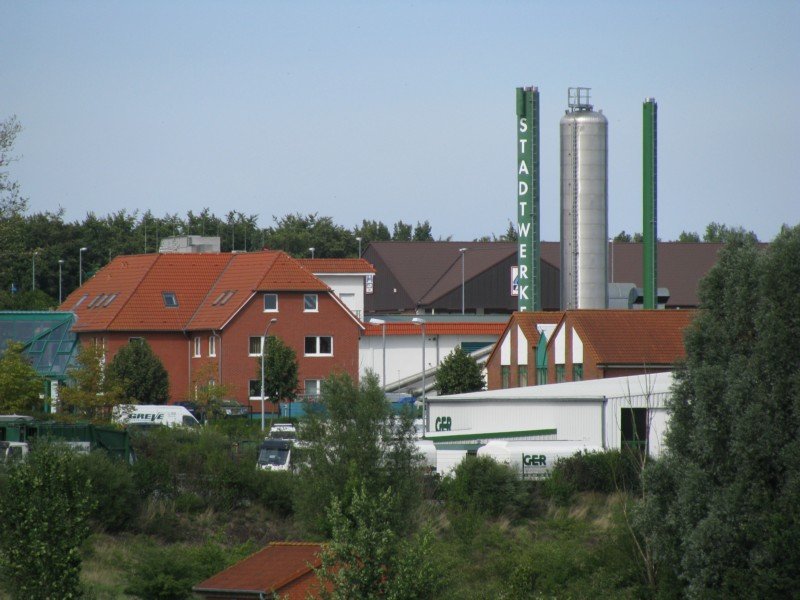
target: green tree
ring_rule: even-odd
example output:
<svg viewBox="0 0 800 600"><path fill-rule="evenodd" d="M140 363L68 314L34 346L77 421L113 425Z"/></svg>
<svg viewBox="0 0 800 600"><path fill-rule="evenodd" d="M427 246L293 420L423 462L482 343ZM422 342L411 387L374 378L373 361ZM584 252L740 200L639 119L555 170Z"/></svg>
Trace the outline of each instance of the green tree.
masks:
<svg viewBox="0 0 800 600"><path fill-rule="evenodd" d="M701 241L698 233L692 232L682 231L677 240L678 242L685 243L696 243Z"/></svg>
<svg viewBox="0 0 800 600"><path fill-rule="evenodd" d="M309 248L313 247L315 258L342 258L357 255L357 243L352 232L334 223L331 217L321 217L317 214L302 215L298 213L286 215L280 218L274 216L275 226L265 229L265 243L268 248L276 250L282 250L296 257L310 257Z"/></svg>
<svg viewBox="0 0 800 600"><path fill-rule="evenodd" d="M41 403L39 395L42 391L43 385L39 375L24 355L24 348L22 344L16 343L9 343L0 357L0 414L24 413L39 408Z"/></svg>
<svg viewBox="0 0 800 600"><path fill-rule="evenodd" d="M645 471L648 494L640 518L644 538L655 550L662 579L683 587L682 593L690 597L789 597L796 593L796 583L800 578L800 436L800 297L800 227L785 228L765 252L760 251L752 237L742 232L734 233L700 287L701 309L686 337L687 362L679 372L670 405L671 419L665 458Z"/></svg>
<svg viewBox="0 0 800 600"><path fill-rule="evenodd" d="M412 241L412 236L413 230L412 225L403 222L403 221L399 221L394 224L393 228L392 239L394 241Z"/></svg>
<svg viewBox="0 0 800 600"><path fill-rule="evenodd" d="M723 224L715 222L712 222L707 225L703 238L703 242L727 243L736 242L743 238L754 242L758 242L758 238L754 232L745 230L743 227L733 228Z"/></svg>
<svg viewBox="0 0 800 600"><path fill-rule="evenodd" d="M337 497L346 513L354 490L363 483L368 495L374 498L391 486L393 492L390 502L392 530L401 535L410 530L414 522L414 510L420 500L420 458L414 443L414 427L412 410L394 416L374 373L369 373L358 385L346 374L334 374L323 382L320 402L325 411L309 410L309 416L299 432L306 446L297 481L295 501L297 513L310 529L322 532L331 531L326 510Z"/></svg>
<svg viewBox="0 0 800 600"><path fill-rule="evenodd" d="M265 397L270 398L272 402L291 401L295 399L298 387L298 366L295 351L276 336L268 336L265 355L264 376ZM261 356L257 360L256 379L260 381L261 375Z"/></svg>
<svg viewBox="0 0 800 600"><path fill-rule="evenodd" d="M92 509L90 481L78 464L76 456L67 449L40 442L25 460L12 464L2 484L0 496L0 580L13 598L25 599L80 598L81 545L89 534L88 517Z"/></svg>
<svg viewBox="0 0 800 600"><path fill-rule="evenodd" d="M414 229L413 236L413 241L433 241L432 230L430 223L427 220L422 223L418 222L417 223Z"/></svg>
<svg viewBox="0 0 800 600"><path fill-rule="evenodd" d="M134 339L120 349L110 363L107 370L107 374L110 380L118 385L123 396L137 404L166 404L169 399L169 380L167 372L161 361L146 341L142 339Z"/></svg>
<svg viewBox="0 0 800 600"><path fill-rule="evenodd" d="M328 512L332 532L331 539L324 547L321 558L321 566L315 571L322 585L331 584L331 592L321 588L321 597L333 600L365 599L420 600L437 597L441 588L442 576L438 571L431 552L432 534L426 532L403 539L394 531L392 523L392 488L383 489L377 496L369 495L362 480L354 492L348 506L335 497Z"/></svg>
<svg viewBox="0 0 800 600"><path fill-rule="evenodd" d="M362 244L364 248L369 243L375 241L388 241L391 239L391 235L387 226L382 221L366 220L362 220L362 226L354 228L354 237L362 237Z"/></svg>
<svg viewBox="0 0 800 600"><path fill-rule="evenodd" d="M61 404L66 412L70 412L76 415L92 419L109 420L113 406L123 401L122 393L116 381L106 376L105 359L105 352L101 345L86 345L79 346L75 365L69 369L68 374L70 382L68 386L61 387L59 392Z"/></svg>
<svg viewBox="0 0 800 600"><path fill-rule="evenodd" d="M481 390L486 385L481 368L475 359L468 354L459 346L442 361L436 373L436 389L440 395L465 393Z"/></svg>

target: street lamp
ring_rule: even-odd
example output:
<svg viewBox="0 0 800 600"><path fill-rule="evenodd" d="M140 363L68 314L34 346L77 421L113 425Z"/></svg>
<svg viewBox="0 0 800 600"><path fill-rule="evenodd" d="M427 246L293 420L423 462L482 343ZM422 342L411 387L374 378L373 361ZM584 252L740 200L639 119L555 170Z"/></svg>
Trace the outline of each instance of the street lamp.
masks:
<svg viewBox="0 0 800 600"><path fill-rule="evenodd" d="M261 340L261 409L261 431L263 432L265 428L265 359L266 341L269 329L273 324L277 322L278 318L272 318L267 325Z"/></svg>
<svg viewBox="0 0 800 600"><path fill-rule="evenodd" d="M35 290L35 259L39 251L38 249L33 251L32 256L32 290Z"/></svg>
<svg viewBox="0 0 800 600"><path fill-rule="evenodd" d="M59 269L59 306L62 302L62 265L66 262L62 259L58 259Z"/></svg>
<svg viewBox="0 0 800 600"><path fill-rule="evenodd" d="M426 432L428 428L428 419L426 401L425 372L426 363L425 362L425 341L426 343L425 330L426 323L425 319L418 317L412 318L412 323L421 326L422 342L422 391L423 413L423 420Z"/></svg>
<svg viewBox="0 0 800 600"><path fill-rule="evenodd" d="M362 237L359 236L355 238L358 242L358 258L361 258L362 250Z"/></svg>
<svg viewBox="0 0 800 600"><path fill-rule="evenodd" d="M467 249L466 247L458 249L461 254L461 293L461 314L464 315L465 313L465 256Z"/></svg>
<svg viewBox="0 0 800 600"><path fill-rule="evenodd" d="M82 266L82 255L87 249L88 251L88 247L81 247L79 251L79 287L83 286L82 285L82 277L83 273Z"/></svg>
<svg viewBox="0 0 800 600"><path fill-rule="evenodd" d="M310 247L309 250L311 254L311 257L313 260L314 256L315 249L314 247Z"/></svg>
<svg viewBox="0 0 800 600"><path fill-rule="evenodd" d="M373 325L380 325L382 328L383 354L382 355L383 362L382 375L382 386L385 393L386 387L386 321L382 319L374 318L370 318L369 323Z"/></svg>

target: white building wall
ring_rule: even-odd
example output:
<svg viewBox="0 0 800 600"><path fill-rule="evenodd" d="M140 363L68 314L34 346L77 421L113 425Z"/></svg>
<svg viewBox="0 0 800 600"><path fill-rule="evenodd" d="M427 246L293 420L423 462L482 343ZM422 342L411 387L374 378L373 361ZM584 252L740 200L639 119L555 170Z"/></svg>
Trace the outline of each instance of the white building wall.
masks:
<svg viewBox="0 0 800 600"><path fill-rule="evenodd" d="M517 365L528 365L528 341L521 328L522 327L517 326Z"/></svg>
<svg viewBox="0 0 800 600"><path fill-rule="evenodd" d="M420 373L422 365L422 343L421 335L386 335L386 384L390 385L398 381ZM425 352L426 369L435 369L445 357L463 342L485 342L490 345L496 341L496 337L481 335L456 336L452 335L427 335L426 339ZM362 336L359 343L359 372L361 377L369 370L373 371L382 379L383 355L383 341L381 335L375 336Z"/></svg>
<svg viewBox="0 0 800 600"><path fill-rule="evenodd" d="M506 335L503 339L501 344L500 353L500 358L501 366L507 366L511 364L511 344L510 335Z"/></svg>
<svg viewBox="0 0 800 600"><path fill-rule="evenodd" d="M331 274L326 273L315 275L333 290L350 310L354 312L359 319L363 319L364 313L364 295L365 279L364 275Z"/></svg>
<svg viewBox="0 0 800 600"><path fill-rule="evenodd" d="M572 358L573 364L579 363L583 363L583 345L582 341L577 332L573 328L572 335Z"/></svg>
<svg viewBox="0 0 800 600"><path fill-rule="evenodd" d="M555 364L565 364L566 360L566 343L565 328L561 327L556 334L556 337L554 343L554 352Z"/></svg>

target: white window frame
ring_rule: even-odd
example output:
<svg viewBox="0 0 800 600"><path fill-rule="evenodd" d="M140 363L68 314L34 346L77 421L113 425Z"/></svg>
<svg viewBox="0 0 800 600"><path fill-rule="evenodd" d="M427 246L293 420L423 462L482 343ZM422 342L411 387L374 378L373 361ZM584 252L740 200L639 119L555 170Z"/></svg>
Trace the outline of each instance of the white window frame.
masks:
<svg viewBox="0 0 800 600"><path fill-rule="evenodd" d="M322 380L318 379L305 379L304 382L304 395L308 397L319 397L321 394L321 386ZM309 393L308 388L309 390L309 383L312 383L312 381L316 389L316 393Z"/></svg>
<svg viewBox="0 0 800 600"><path fill-rule="evenodd" d="M248 343L248 356L253 357L261 357L263 350L263 341L264 341L262 336L249 336ZM259 351L256 353L252 353L251 349L252 339L259 339Z"/></svg>
<svg viewBox="0 0 800 600"><path fill-rule="evenodd" d="M279 312L279 307L278 294L274 293L264 293L263 298L263 312ZM275 308L267 308L266 304L268 296L274 298L274 302Z"/></svg>
<svg viewBox="0 0 800 600"><path fill-rule="evenodd" d="M304 294L304 312L319 312L319 299L318 294ZM314 299L314 308L308 308L307 305L308 300L312 298Z"/></svg>
<svg viewBox="0 0 800 600"><path fill-rule="evenodd" d="M208 351L208 357L216 357L216 340L217 336L213 334L209 336Z"/></svg>
<svg viewBox="0 0 800 600"><path fill-rule="evenodd" d="M196 335L193 339L193 357L201 357L201 337Z"/></svg>
<svg viewBox="0 0 800 600"><path fill-rule="evenodd" d="M329 335L318 335L316 336L305 336L304 341L304 356L309 357L330 357L334 355L333 336ZM324 353L320 352L321 340L323 338L328 338L330 341L330 353ZM314 339L316 340L315 344L316 350L315 352L311 353L306 352L306 341L309 339Z"/></svg>

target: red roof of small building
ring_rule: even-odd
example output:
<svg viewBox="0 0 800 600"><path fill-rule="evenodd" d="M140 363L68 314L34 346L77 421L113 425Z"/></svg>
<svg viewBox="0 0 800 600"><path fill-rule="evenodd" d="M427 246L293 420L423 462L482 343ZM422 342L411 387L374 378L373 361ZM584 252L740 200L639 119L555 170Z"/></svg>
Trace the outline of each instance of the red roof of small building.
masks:
<svg viewBox="0 0 800 600"><path fill-rule="evenodd" d="M494 355L498 350L501 344L499 343L511 329L513 326L518 325L521 329L532 348L538 347L539 336L538 324L544 324L555 325L559 323L564 315L564 311L518 311L513 313L501 332L499 339L488 358L487 361L491 361Z"/></svg>
<svg viewBox="0 0 800 600"><path fill-rule="evenodd" d="M202 594L230 594L236 592L241 596L275 593L290 600L305 598L310 589L308 585L299 589L292 584L304 576L313 575L312 571L321 565L320 554L322 546L316 543L292 542L273 542L266 547L193 587L193 591Z"/></svg>
<svg viewBox="0 0 800 600"><path fill-rule="evenodd" d="M77 313L74 331L166 331L222 328L254 293L264 291L301 291L325 293L330 288L285 253L276 250L251 253L201 253L118 256L67 298L59 309ZM167 306L164 294L174 294L175 306Z"/></svg>
<svg viewBox="0 0 800 600"><path fill-rule="evenodd" d="M572 310L565 313L562 323L569 323L578 333L584 345L584 352L588 351L592 353L598 364L613 365L670 365L685 357L684 332L696 315L695 310Z"/></svg>
<svg viewBox="0 0 800 600"><path fill-rule="evenodd" d="M362 258L323 258L307 259L296 259L302 266L312 273L316 274L331 273L360 273L367 274L376 272L374 266Z"/></svg>

